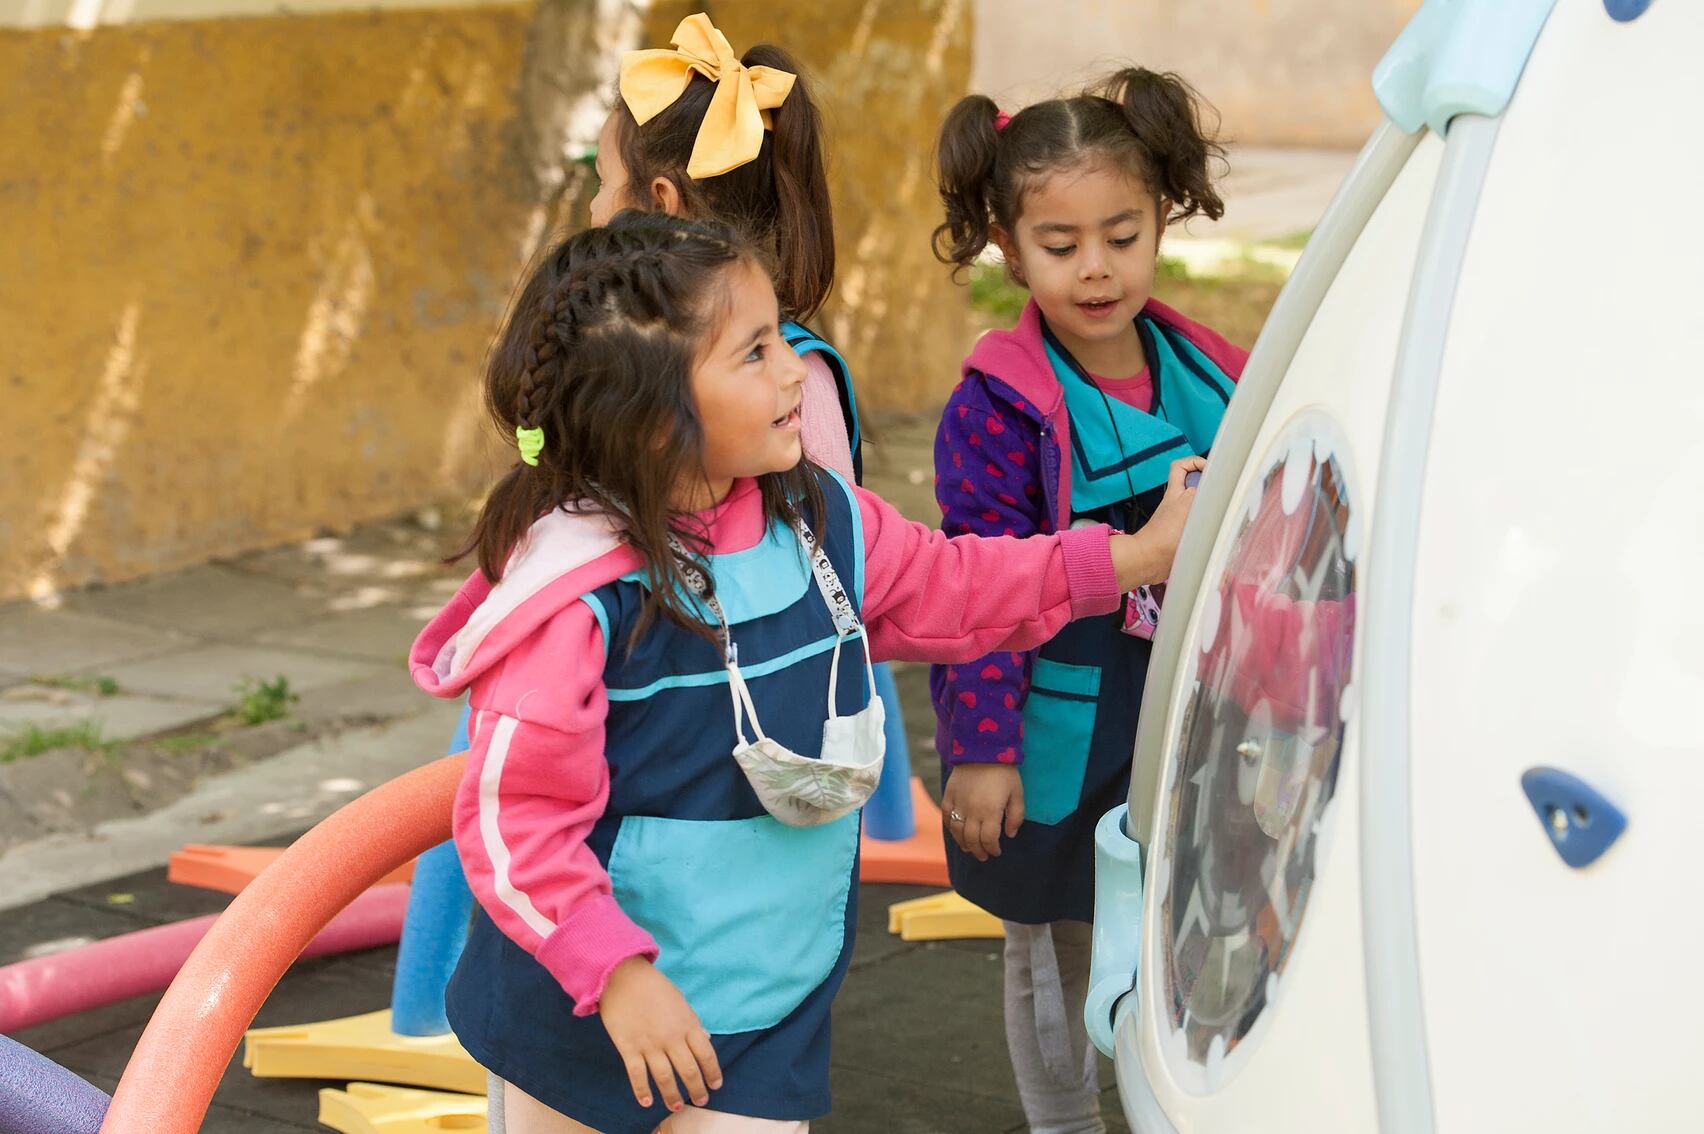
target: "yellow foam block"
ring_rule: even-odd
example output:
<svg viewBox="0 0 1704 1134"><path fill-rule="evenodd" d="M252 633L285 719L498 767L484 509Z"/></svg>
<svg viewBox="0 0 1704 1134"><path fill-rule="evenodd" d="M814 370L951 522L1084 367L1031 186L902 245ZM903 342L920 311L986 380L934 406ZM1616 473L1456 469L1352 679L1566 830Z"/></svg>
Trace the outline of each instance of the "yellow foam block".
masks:
<svg viewBox="0 0 1704 1134"><path fill-rule="evenodd" d="M443 1131L462 1131L483 1134L487 1131L487 1101L484 1097L354 1082L345 1090L327 1088L320 1091L319 1122L345 1134L436 1134Z"/></svg>
<svg viewBox="0 0 1704 1134"><path fill-rule="evenodd" d="M1004 936L1002 924L999 920L951 890L943 893L896 903L889 907L888 930L907 941L970 939L998 939Z"/></svg>
<svg viewBox="0 0 1704 1134"><path fill-rule="evenodd" d="M453 1035L430 1037L403 1037L392 1031L389 1009L368 1014L296 1026L252 1029L245 1034L244 1066L258 1077L283 1077L372 1080L481 1095L485 1094L486 1071L471 1059Z"/></svg>

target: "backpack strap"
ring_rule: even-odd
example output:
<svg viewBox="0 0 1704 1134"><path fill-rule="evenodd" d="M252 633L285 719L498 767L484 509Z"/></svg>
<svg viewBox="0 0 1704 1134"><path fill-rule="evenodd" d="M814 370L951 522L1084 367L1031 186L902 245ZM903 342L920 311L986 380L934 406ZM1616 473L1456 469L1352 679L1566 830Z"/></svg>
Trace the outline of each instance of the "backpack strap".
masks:
<svg viewBox="0 0 1704 1134"><path fill-rule="evenodd" d="M801 356L814 351L821 354L835 380L841 407L847 430L855 483L861 484L863 473L861 446L861 432L854 389L848 364L835 348L804 325L789 321L781 324L780 330L784 340Z"/></svg>

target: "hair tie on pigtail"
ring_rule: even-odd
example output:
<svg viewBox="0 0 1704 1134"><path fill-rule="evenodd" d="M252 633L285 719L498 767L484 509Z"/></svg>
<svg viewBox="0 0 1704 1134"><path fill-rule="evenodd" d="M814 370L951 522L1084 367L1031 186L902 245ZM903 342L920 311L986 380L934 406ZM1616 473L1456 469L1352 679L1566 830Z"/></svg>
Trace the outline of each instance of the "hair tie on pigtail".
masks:
<svg viewBox="0 0 1704 1134"><path fill-rule="evenodd" d="M515 437L522 462L529 466L538 466L538 457L544 446L544 431L540 428L527 428L516 426Z"/></svg>
<svg viewBox="0 0 1704 1134"><path fill-rule="evenodd" d="M993 120L993 125L996 132L1003 132L1012 120L1012 116L1007 112L997 110Z"/></svg>

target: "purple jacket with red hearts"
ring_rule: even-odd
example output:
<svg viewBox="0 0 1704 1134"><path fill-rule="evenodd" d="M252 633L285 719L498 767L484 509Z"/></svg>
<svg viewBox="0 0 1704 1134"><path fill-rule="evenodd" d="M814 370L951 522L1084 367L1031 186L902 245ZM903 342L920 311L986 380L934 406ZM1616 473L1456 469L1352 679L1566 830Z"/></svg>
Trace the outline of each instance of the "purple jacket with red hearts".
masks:
<svg viewBox="0 0 1704 1134"><path fill-rule="evenodd" d="M935 443L935 490L947 535L1022 536L1053 533L1068 526L1070 507L1069 421L1063 390L1044 351L1039 310L1031 301L1012 330L986 333L965 361L962 379L947 403ZM931 690L937 717L937 747L945 763L1021 763L1023 756L1023 712L1035 651L998 651L966 664L931 667ZM1235 380L1241 376L1247 352L1163 304L1150 300L1143 312L1177 330Z"/></svg>

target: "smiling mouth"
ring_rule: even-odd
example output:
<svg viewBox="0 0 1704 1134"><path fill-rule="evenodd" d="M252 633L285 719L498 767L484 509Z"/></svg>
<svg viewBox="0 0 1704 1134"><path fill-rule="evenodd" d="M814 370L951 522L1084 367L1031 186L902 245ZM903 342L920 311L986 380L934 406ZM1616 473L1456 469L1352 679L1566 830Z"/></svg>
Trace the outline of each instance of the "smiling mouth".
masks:
<svg viewBox="0 0 1704 1134"><path fill-rule="evenodd" d="M1094 299L1082 302L1077 305L1090 315L1103 316L1111 312L1117 305L1118 301L1114 299Z"/></svg>
<svg viewBox="0 0 1704 1134"><path fill-rule="evenodd" d="M785 414L772 421L772 428L783 429L796 428L800 423L800 405L796 405Z"/></svg>

